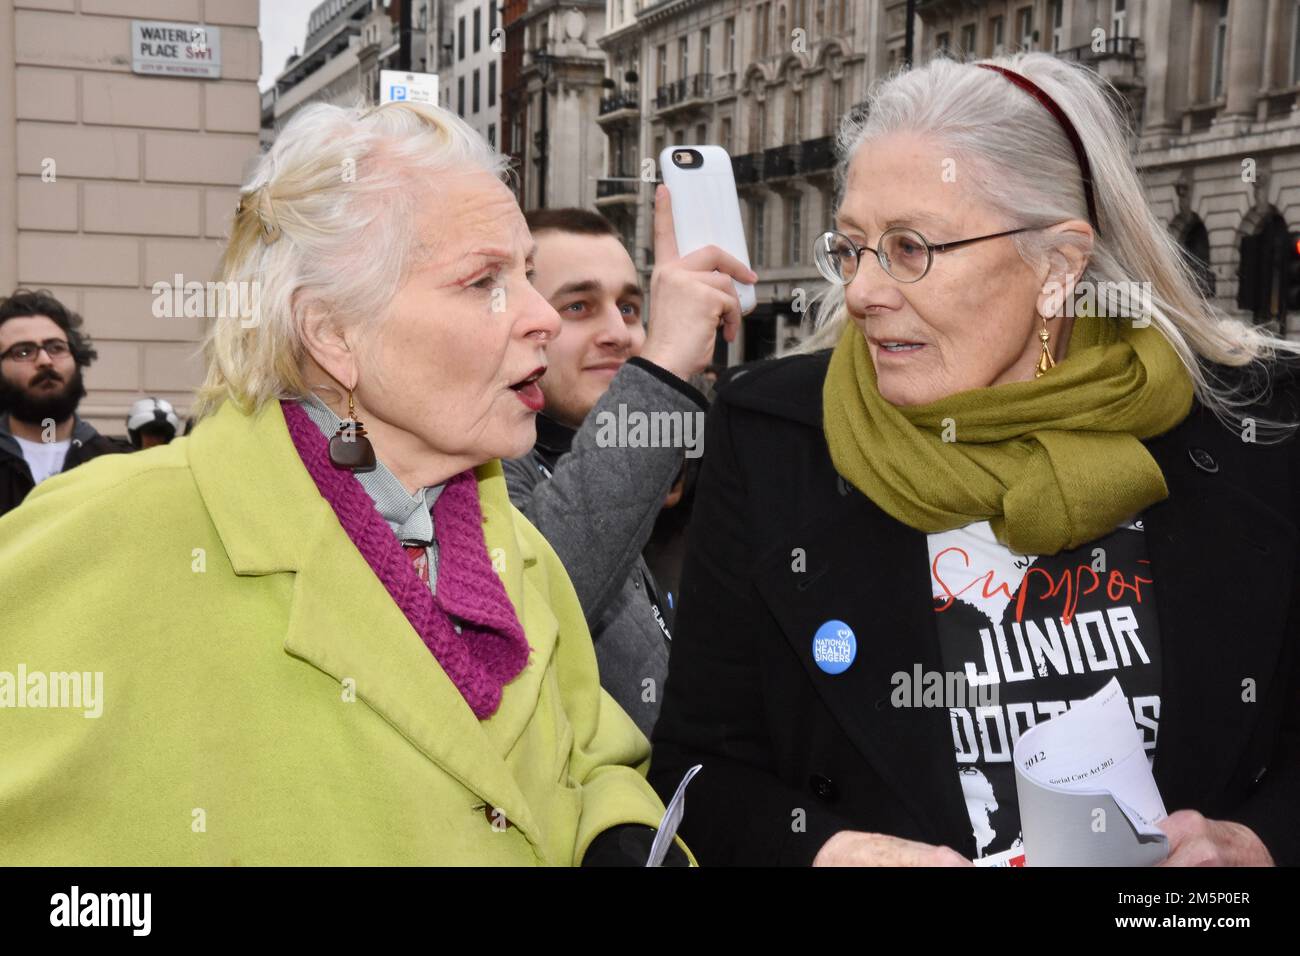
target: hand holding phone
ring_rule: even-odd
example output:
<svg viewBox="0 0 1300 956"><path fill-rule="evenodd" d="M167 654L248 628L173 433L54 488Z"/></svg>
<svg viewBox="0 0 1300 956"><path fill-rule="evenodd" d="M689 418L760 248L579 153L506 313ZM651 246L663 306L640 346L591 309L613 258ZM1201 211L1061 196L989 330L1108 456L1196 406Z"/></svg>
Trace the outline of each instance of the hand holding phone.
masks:
<svg viewBox="0 0 1300 956"><path fill-rule="evenodd" d="M712 362L717 327L721 324L726 342L735 341L743 311L736 284L751 287L758 277L745 263L716 245L704 245L685 255L680 255L674 221L672 197L666 185L656 189L654 226L655 264L651 280L650 313L646 342L640 356L684 379L700 372Z"/></svg>

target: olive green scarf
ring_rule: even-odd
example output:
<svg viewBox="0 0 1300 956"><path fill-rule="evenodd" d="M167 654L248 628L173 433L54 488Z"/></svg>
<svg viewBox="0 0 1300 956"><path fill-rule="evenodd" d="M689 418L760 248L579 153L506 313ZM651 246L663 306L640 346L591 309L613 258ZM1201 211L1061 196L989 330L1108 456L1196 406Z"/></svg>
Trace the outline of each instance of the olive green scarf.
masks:
<svg viewBox="0 0 1300 956"><path fill-rule="evenodd" d="M1139 440L1164 433L1185 419L1194 396L1190 377L1167 339L1154 326L1134 327L1132 320L1079 317L1075 320L1067 357L1038 379L964 391L925 405L895 406L881 397L866 340L853 323L848 323L832 355L824 387L824 430L836 470L892 517L917 530L933 533L988 519L998 540L1018 554L1052 554L1096 540L1169 493L1161 470Z"/></svg>

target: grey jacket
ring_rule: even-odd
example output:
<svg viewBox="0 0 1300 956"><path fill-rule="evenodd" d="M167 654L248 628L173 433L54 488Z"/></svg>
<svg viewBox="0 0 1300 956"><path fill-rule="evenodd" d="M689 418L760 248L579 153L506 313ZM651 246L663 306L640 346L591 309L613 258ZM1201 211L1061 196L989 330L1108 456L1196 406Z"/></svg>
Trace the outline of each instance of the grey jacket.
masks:
<svg viewBox="0 0 1300 956"><path fill-rule="evenodd" d="M530 455L503 463L511 499L549 541L566 568L580 600L593 637L602 685L648 736L657 718L667 670L670 634L660 609L664 599L641 554L650 536L664 500L688 452L693 456L702 451L705 399L696 389L653 363L633 357L617 373L578 431L539 414L537 443Z"/></svg>

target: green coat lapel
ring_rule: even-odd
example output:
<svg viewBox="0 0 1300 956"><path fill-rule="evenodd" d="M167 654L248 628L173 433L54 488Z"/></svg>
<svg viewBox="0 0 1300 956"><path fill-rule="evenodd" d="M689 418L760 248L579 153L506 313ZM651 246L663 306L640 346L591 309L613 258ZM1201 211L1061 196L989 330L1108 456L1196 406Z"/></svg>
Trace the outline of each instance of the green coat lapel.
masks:
<svg viewBox="0 0 1300 956"><path fill-rule="evenodd" d="M524 629L531 649L528 665L506 688L498 711L481 724L500 754L509 753L532 718L541 694L541 685L555 647L559 625L546 597L532 581L544 571L536 568L538 557L531 541L516 533L516 523L525 520L512 510L500 461L494 460L476 469L486 546Z"/></svg>
<svg viewBox="0 0 1300 956"><path fill-rule="evenodd" d="M425 755L491 806L498 808L537 846L545 845L526 800L504 757L531 718L555 638L555 620L539 596L530 600L524 572L537 558L522 551L514 532L499 462L492 462L477 471L489 552L502 570L507 592L521 615L533 653L525 671L505 688L501 709L489 720L480 723L345 533L293 449L278 403L269 403L253 416L245 416L228 402L193 433L189 453L196 482L236 574L249 575L289 572L296 574L284 648L338 681L354 680L357 698L377 712Z"/></svg>

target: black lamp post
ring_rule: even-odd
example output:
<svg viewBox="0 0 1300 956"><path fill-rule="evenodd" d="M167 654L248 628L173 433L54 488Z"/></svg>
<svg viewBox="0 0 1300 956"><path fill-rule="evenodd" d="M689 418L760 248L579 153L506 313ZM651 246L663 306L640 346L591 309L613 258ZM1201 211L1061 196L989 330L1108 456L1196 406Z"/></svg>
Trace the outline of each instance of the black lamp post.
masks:
<svg viewBox="0 0 1300 956"><path fill-rule="evenodd" d="M546 208L546 195L548 164L548 102L547 87L552 74L554 58L543 48L539 48L532 53L533 64L537 67L541 82L540 128L534 139L534 144L538 151L539 180L538 185L538 208Z"/></svg>
<svg viewBox="0 0 1300 956"><path fill-rule="evenodd" d="M412 9L414 0L400 0L401 4L399 12L399 44L398 69L405 72L410 72L412 63Z"/></svg>
<svg viewBox="0 0 1300 956"><path fill-rule="evenodd" d="M916 0L907 0L905 16L905 32L904 65L908 69L912 66L914 47L914 20L916 12Z"/></svg>

